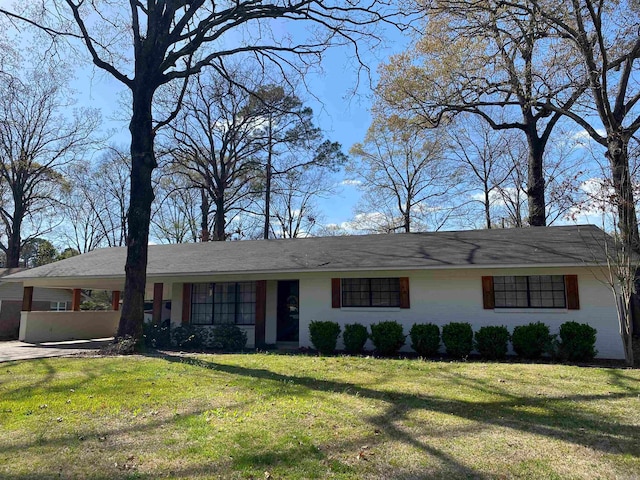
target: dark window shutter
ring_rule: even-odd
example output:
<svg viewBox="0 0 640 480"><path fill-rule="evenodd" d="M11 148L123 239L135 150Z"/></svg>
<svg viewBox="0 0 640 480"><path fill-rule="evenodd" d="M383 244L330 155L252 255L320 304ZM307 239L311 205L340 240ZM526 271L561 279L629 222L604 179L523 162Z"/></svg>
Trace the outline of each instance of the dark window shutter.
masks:
<svg viewBox="0 0 640 480"><path fill-rule="evenodd" d="M261 346L265 344L266 334L266 307L267 285L266 280L260 280L256 282L255 326L255 346Z"/></svg>
<svg viewBox="0 0 640 480"><path fill-rule="evenodd" d="M567 304L567 309L572 310L576 310L580 309L579 299L578 280L577 275L565 275L565 284Z"/></svg>
<svg viewBox="0 0 640 480"><path fill-rule="evenodd" d="M190 324L191 308L191 301L192 283L183 283L182 308L182 324Z"/></svg>
<svg viewBox="0 0 640 480"><path fill-rule="evenodd" d="M410 300L409 277L399 277L400 297L400 308L405 309L410 309Z"/></svg>
<svg viewBox="0 0 640 480"><path fill-rule="evenodd" d="M494 287L493 276L482 276L482 285L483 301L483 305L484 309L495 309L495 300Z"/></svg>
<svg viewBox="0 0 640 480"><path fill-rule="evenodd" d="M331 278L332 296L332 308L341 308L341 282L340 278Z"/></svg>

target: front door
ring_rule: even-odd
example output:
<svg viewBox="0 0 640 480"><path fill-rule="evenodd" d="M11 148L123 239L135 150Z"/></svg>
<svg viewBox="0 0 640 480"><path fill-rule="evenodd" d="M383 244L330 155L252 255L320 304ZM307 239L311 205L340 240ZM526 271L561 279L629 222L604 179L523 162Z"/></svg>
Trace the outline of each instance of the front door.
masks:
<svg viewBox="0 0 640 480"><path fill-rule="evenodd" d="M288 280L286 281L278 281L277 319L277 341L282 342L297 342L299 339L299 280Z"/></svg>

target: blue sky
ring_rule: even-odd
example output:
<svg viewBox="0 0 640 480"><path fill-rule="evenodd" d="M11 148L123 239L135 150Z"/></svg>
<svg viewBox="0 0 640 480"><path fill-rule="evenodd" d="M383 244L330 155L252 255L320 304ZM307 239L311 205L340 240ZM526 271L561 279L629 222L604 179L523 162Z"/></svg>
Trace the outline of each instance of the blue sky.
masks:
<svg viewBox="0 0 640 480"><path fill-rule="evenodd" d="M370 111L370 90L368 80L362 82L359 92L355 95L349 93L356 81L356 74L340 65L340 61L337 57L331 62L327 62L325 75L314 74L308 81L314 95L317 99L305 92L300 92L306 104L313 108L317 123L324 131L327 138L341 143L346 153L353 143L362 141L371 120ZM130 138L126 119L114 119L122 116L119 104L124 88L116 81L102 73L88 69L79 72L76 80L73 84L78 93L78 104L95 106L102 110L104 121L103 128L112 132L111 142L127 145ZM319 205L325 216L324 223L341 223L349 220L352 215L352 210L359 196L357 188L348 184L340 187L336 196L329 199L320 199ZM341 182L342 174L336 176L336 182Z"/></svg>
<svg viewBox="0 0 640 480"><path fill-rule="evenodd" d="M384 41L373 50L363 49L360 53L369 67L370 77L363 71L359 73L353 58L353 50L347 47L333 49L328 51L322 63L322 72L310 72L305 81L309 91L302 90L297 93L315 112L317 122L329 139L340 142L346 152L354 143L362 141L370 123L371 86L376 84L378 65L388 59L390 55L406 48L410 41L409 37L388 27L380 27L378 34ZM125 88L109 75L93 67L86 66L78 69L74 87L78 93L78 104L99 107L103 113L105 130L113 132L111 141L125 146L130 141L127 125L126 105L123 109L122 93ZM353 209L360 195L356 185L343 185L331 199L320 199L319 205L324 217L320 222L339 224L352 220ZM300 26L290 22L277 22L277 35L301 35L306 33ZM340 183L346 178L338 176L335 182ZM0 4L7 4L7 0L0 0ZM241 34L235 34L236 41ZM234 35L228 41L234 42ZM359 89L353 92L357 84Z"/></svg>
<svg viewBox="0 0 640 480"><path fill-rule="evenodd" d="M383 43L373 51L362 50L361 54L369 69L369 73L363 70L359 73L353 58L353 50L349 47L334 48L328 51L322 62L322 72L312 72L306 77L307 92L302 87L298 93L302 100L314 110L317 124L323 129L327 138L341 143L346 153L354 143L362 141L370 124L371 88L376 82L378 65L394 53L401 51L408 44L409 39L397 31L381 27L380 34L383 38ZM86 67L78 70L73 86L78 93L78 104L95 106L102 110L105 130L112 132L111 142L127 145L130 140L126 119L121 107L124 87L109 75L93 67ZM320 199L318 203L324 217L322 223L333 223L340 224L352 219L353 209L360 195L357 187L350 185L341 185L337 194L327 199ZM297 25L288 29L286 24L279 23L279 33L296 35ZM339 184L344 178L339 174L336 179Z"/></svg>

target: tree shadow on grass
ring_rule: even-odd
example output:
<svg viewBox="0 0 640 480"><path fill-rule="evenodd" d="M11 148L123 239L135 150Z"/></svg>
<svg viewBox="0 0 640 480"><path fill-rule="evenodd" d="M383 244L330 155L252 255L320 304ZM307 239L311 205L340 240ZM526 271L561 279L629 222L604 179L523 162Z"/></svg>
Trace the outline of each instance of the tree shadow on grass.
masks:
<svg viewBox="0 0 640 480"><path fill-rule="evenodd" d="M320 446L304 442L278 446L260 441L249 442L251 448L237 450L234 457L226 461L220 459L195 465L191 459L186 465L176 468L172 476L183 478L209 478L212 472L220 471L223 477L234 475L241 477L243 473L278 469L295 472L298 467L310 472L319 466L326 468L328 474L334 469L349 472L352 467L341 462L340 456L335 457L334 452L348 452L348 456L354 458L361 446L367 444L373 449L384 440L375 436L372 429L370 434L363 437L352 435ZM178 416L162 418L149 418L131 425L123 425L115 427L56 433L47 438L29 439L4 444L1 451L5 455L13 455L21 452L28 455L31 448L44 449L48 447L59 448L102 450L105 456L125 455L119 451L121 446L118 439L138 433L157 435L171 425L181 421L188 422L204 415L212 406L201 409L189 409ZM176 361L200 368L217 370L224 374L263 379L285 386L281 395L295 396L300 391L312 395L317 389L309 388L311 380L299 382L297 377L284 376L264 370L246 369L215 364L211 362L202 363L189 357L166 357L165 360ZM437 459L434 471L448 472L438 476L442 478L454 471L456 477L483 478L479 473L459 463L455 458L425 444L418 442L420 449ZM8 480L17 480L29 478L65 478L65 472L47 470L51 464L46 461L39 466L38 471L29 474L4 472L0 475ZM156 471L150 474L136 471L126 472L114 471L112 464L108 473L96 471L90 478L156 478L161 472ZM352 387L346 384L334 382L323 384L324 391L341 392ZM386 479L409 478L401 467L384 474ZM378 428L394 433L390 427L385 427L385 420L381 417ZM245 408L240 404L234 403L226 408L233 410ZM389 400L386 392L377 392L381 400ZM85 438L79 441L77 433L82 433ZM68 475L73 476L74 468L70 467ZM65 384L61 389L65 390L72 384ZM355 395L361 389L353 386ZM94 377L100 373L96 371L90 376ZM253 402L261 402L261 398L256 398ZM280 388L273 388L274 395Z"/></svg>
<svg viewBox="0 0 640 480"><path fill-rule="evenodd" d="M15 400L14 397L23 398L28 395L34 390L40 388L49 388L52 381L58 372L53 365L50 358L45 357L31 360L28 361L27 365L34 370L42 368L45 370L44 375L39 372L36 376L37 379L28 385L21 383L19 387L1 392L3 400ZM10 368L24 362L25 361L18 361L16 362L10 362L0 365L0 373L4 367L7 373L6 381L0 380L0 386L5 383L9 383L14 380ZM34 374L27 372L27 375Z"/></svg>
<svg viewBox="0 0 640 480"><path fill-rule="evenodd" d="M492 474L478 471L462 463L460 459L430 444L428 440L434 436L427 431L413 432L406 424L416 419L411 415L421 411L453 415L474 423L445 432L437 432L438 436L459 436L475 434L494 426L542 435L609 453L622 453L636 458L640 456L640 435L636 426L618 423L610 418L576 408L575 402L594 402L637 397L638 393L637 380L621 372L613 372L611 383L616 383L626 391L617 393L538 398L514 394L502 385L453 372L447 373L454 386L498 397L497 401L468 401L418 393L380 390L350 382L318 379L303 375L288 375L261 368L246 368L188 356L166 355L159 358L250 380L257 379L288 386L281 389L281 396L312 395L316 392L333 393L383 402L384 410L381 414L361 418L371 425L370 433L332 441L317 448L308 444L273 445L263 442L250 442L250 447L230 458L191 460L166 472L157 469L149 473L142 471L126 471L95 472L94 479L121 478L156 478L161 475L176 478L209 478L213 475L242 478L266 471L295 471L297 462L304 468L326 468L326 474L342 471L347 477L400 479L405 478L490 478ZM422 452L433 460L428 475L414 471L419 466L393 467L380 458L372 460L368 471L366 462L360 467L344 463L344 458L352 458L363 445L368 445L373 452L391 439ZM142 432L156 435L168 426L178 421L176 417L163 418L149 418L139 423L106 430L100 433L109 437ZM75 441L67 435L61 434L40 442L24 441L8 446L11 451L28 453L30 448L49 445L67 447ZM46 472L48 465L44 464L40 472L28 474L3 474L7 480L23 480L29 478L66 478L57 471ZM178 419L185 420L202 416L207 409L191 409L180 415ZM106 442L103 447L112 454L119 454L119 444ZM273 387L270 394L277 395L279 388ZM100 374L98 369L92 375Z"/></svg>
<svg viewBox="0 0 640 480"><path fill-rule="evenodd" d="M79 390L86 384L92 382L103 373L101 366L85 366L82 371L82 377L71 377L65 381L61 381L55 387L50 385L59 372L54 366L55 359L47 358L28 360L28 366L36 370L44 368L45 372L43 376L42 373L27 372L28 375L35 375L36 380L28 384L21 383L18 387L12 389L0 390L3 400L8 401L13 401L28 398L32 395L35 390L44 389L50 394L55 393L67 392L71 390ZM9 364L2 364L0 367L0 373L3 367L10 366ZM5 383L9 383L14 378L8 378Z"/></svg>
<svg viewBox="0 0 640 480"><path fill-rule="evenodd" d="M461 385L503 397L500 401L469 401L410 393L381 391L348 382L316 379L312 377L280 374L269 370L228 365L192 357L165 355L164 359L171 362L187 363L197 367L218 370L232 375L286 382L304 387L312 391L335 392L387 402L389 406L385 415L371 418L372 425L384 429L388 434L435 456L445 455L394 426L391 421L404 420L412 410L423 410L452 415L484 425L494 425L542 435L554 439L570 442L607 453L613 452L640 457L640 431L636 425L620 423L609 418L594 414L576 407L576 402L595 402L638 397L637 387L625 386L626 392L599 394L585 394L563 395L559 397L542 396L538 397L513 395L500 388L480 383L476 380L460 375L458 381Z"/></svg>

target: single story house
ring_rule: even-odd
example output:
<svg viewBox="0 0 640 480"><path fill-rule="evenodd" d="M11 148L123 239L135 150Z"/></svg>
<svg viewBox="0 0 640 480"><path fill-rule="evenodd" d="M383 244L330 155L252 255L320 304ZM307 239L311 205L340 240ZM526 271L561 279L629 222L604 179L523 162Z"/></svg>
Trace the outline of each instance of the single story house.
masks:
<svg viewBox="0 0 640 480"><path fill-rule="evenodd" d="M23 296L23 287L21 282L3 282L4 277L25 270L21 268L2 268L0 271L0 340L12 340L18 338ZM36 288L33 293L33 307L36 310L51 311L64 311L71 308L72 291L67 289Z"/></svg>
<svg viewBox="0 0 640 480"><path fill-rule="evenodd" d="M232 322L247 331L250 346L276 344L291 347L311 347L308 325L312 320L329 320L344 324L358 322L365 325L386 320L402 322L406 334L415 322L431 322L441 325L454 321L470 322L475 330L484 325L505 325L510 328L540 320L556 331L561 324L570 320L589 324L597 329L597 348L601 358L624 359L613 292L606 281L607 257L603 244L611 239L595 225L461 231L204 243L149 246L147 292L153 303L154 318L159 321L166 301L171 300L170 320L173 327L185 324L205 326ZM85 335L102 336L115 333L118 317L119 292L124 286L125 247L99 250L12 275L6 280L24 282L25 296L20 335L26 341ZM113 312L34 312L29 303L33 287L104 289L114 291Z"/></svg>

